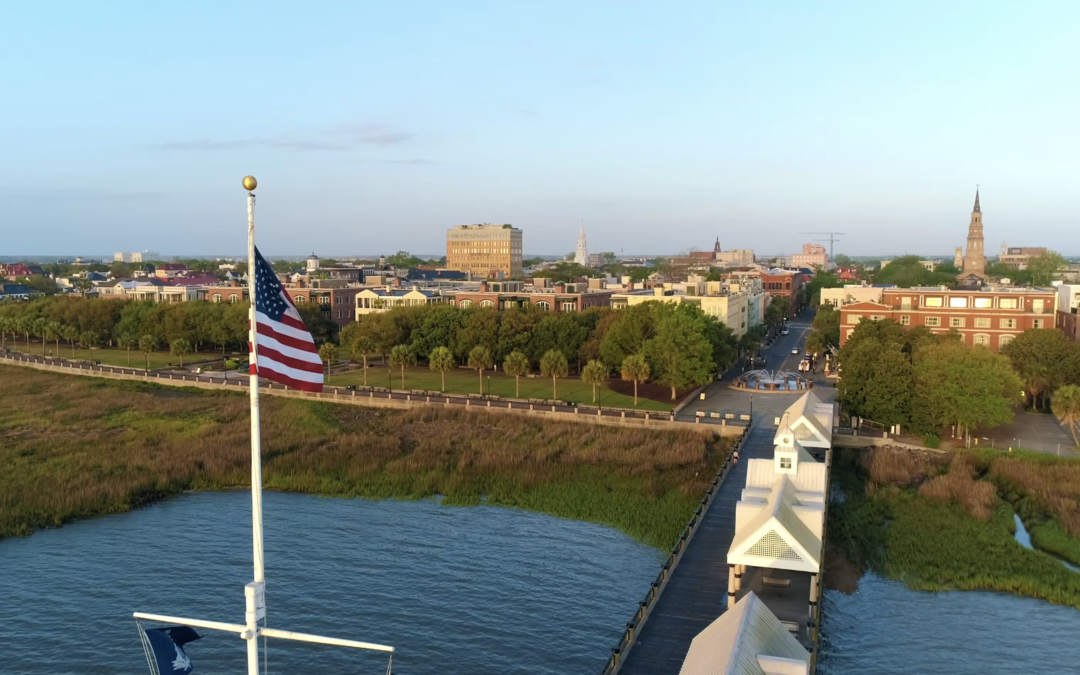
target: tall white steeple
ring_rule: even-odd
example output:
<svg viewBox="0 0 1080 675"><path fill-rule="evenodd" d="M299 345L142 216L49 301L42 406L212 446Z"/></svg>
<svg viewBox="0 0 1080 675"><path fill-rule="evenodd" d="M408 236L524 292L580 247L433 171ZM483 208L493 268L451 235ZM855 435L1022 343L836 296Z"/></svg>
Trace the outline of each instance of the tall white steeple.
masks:
<svg viewBox="0 0 1080 675"><path fill-rule="evenodd" d="M584 226L582 221L577 244L576 251L574 257L574 262L583 266L588 266L589 257L586 242L586 236Z"/></svg>

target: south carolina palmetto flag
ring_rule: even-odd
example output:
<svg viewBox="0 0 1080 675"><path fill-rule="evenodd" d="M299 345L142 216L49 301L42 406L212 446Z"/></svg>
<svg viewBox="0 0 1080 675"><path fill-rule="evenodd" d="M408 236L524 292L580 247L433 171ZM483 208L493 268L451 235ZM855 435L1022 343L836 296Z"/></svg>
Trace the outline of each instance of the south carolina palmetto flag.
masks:
<svg viewBox="0 0 1080 675"><path fill-rule="evenodd" d="M255 252L255 309L257 333L257 359L250 364L250 372L259 376L295 389L312 392L321 392L323 388L323 366L312 337L291 300L285 292L273 270L256 247Z"/></svg>

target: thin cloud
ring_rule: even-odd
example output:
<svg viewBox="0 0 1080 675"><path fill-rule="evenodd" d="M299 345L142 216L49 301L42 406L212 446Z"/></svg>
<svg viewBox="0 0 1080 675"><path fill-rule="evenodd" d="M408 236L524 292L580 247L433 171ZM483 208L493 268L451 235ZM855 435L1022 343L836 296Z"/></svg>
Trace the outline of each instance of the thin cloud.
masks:
<svg viewBox="0 0 1080 675"><path fill-rule="evenodd" d="M388 164L392 164L414 166L430 165L435 163L433 161L425 158L411 158L409 159L400 159L380 160L381 163Z"/></svg>
<svg viewBox="0 0 1080 675"><path fill-rule="evenodd" d="M94 188L68 188L58 189L50 187L30 186L32 187L6 187L0 188L0 197L15 200L39 201L44 199L51 203L66 202L111 201L127 202L147 200L159 198L162 194L154 192L126 192Z"/></svg>
<svg viewBox="0 0 1080 675"><path fill-rule="evenodd" d="M388 147L408 142L414 135L380 123L364 123L343 126L324 132L319 137L305 138L298 138L288 134L274 137L254 137L245 139L217 140L204 139L172 142L153 146L158 149L172 151L196 151L215 152L256 148L284 149L305 152L337 152L354 150L362 146Z"/></svg>

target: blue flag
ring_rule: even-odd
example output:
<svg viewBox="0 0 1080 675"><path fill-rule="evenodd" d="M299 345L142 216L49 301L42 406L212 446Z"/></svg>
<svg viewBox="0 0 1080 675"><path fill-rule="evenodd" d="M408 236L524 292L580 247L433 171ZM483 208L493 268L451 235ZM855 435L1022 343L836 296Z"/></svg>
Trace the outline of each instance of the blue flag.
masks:
<svg viewBox="0 0 1080 675"><path fill-rule="evenodd" d="M182 646L201 637L195 630L186 626L173 626L157 629L145 629L144 632L151 657L158 673L162 675L187 675L194 670L190 659L186 654Z"/></svg>

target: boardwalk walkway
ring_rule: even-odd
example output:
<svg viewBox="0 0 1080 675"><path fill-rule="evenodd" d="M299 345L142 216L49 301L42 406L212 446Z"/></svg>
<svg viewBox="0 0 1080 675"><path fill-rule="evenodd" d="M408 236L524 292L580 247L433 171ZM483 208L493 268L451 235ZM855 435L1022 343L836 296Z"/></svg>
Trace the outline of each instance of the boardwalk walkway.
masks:
<svg viewBox="0 0 1080 675"><path fill-rule="evenodd" d="M772 457L775 427L760 423L752 429L742 451L739 465L727 476L687 548L619 671L619 675L673 675L678 673L693 638L726 610L728 580L727 553L733 539L735 526L735 506L745 485L747 459Z"/></svg>

